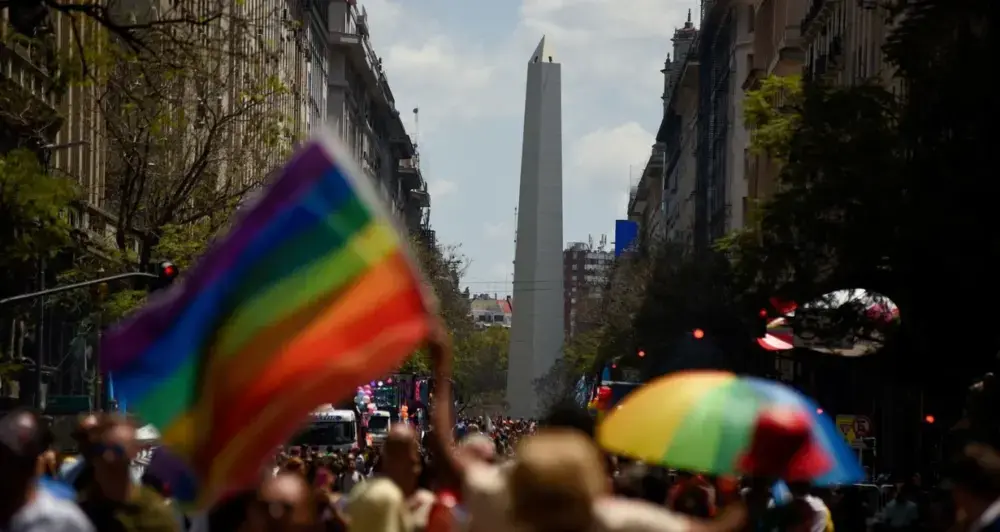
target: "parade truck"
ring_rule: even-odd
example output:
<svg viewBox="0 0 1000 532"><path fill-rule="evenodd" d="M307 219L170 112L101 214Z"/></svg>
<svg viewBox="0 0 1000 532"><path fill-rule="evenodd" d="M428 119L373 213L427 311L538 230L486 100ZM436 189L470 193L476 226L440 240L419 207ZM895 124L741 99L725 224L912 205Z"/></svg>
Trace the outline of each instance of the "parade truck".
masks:
<svg viewBox="0 0 1000 532"><path fill-rule="evenodd" d="M346 452L358 446L360 433L358 424L359 416L353 405L337 405L327 404L318 408L311 413L306 427L290 441L292 446L315 447L324 450L329 448L338 452Z"/></svg>
<svg viewBox="0 0 1000 532"><path fill-rule="evenodd" d="M387 438L392 425L392 416L387 410L377 410L369 415L367 426L367 432L371 437L372 443L376 445L384 442Z"/></svg>

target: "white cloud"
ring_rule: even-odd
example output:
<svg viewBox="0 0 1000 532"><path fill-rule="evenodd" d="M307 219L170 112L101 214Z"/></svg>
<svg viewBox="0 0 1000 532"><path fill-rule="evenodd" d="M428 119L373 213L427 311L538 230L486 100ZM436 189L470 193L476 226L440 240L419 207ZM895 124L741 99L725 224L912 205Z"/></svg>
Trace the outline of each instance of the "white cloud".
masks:
<svg viewBox="0 0 1000 532"><path fill-rule="evenodd" d="M638 172L638 168L629 169L643 164L648 160L654 140L654 134L648 131L636 122L631 121L612 128L601 128L586 134L578 139L570 149L570 171L566 175L567 180L578 179L593 185L607 185L625 187L629 185L630 173Z"/></svg>
<svg viewBox="0 0 1000 532"><path fill-rule="evenodd" d="M439 200L454 194L458 188L457 184L453 181L445 179L432 179L428 181L428 191L433 201L434 200Z"/></svg>
<svg viewBox="0 0 1000 532"><path fill-rule="evenodd" d="M407 1L401 0L360 0L368 9L373 47L382 58L387 77L408 130L415 133L411 108L420 108L419 142L432 197L434 226L443 242L460 243L472 260L468 275L473 290L503 279L512 269L513 223L488 223L505 219L516 202L525 75L527 60L544 34L562 68L564 135L564 237L571 241L606 232L625 210L631 172L635 176L649 157L661 111L662 69L674 30L683 25L687 9L699 6L694 0L524 0L496 3L482 9L464 0ZM444 209L438 209L440 199L449 198Z"/></svg>

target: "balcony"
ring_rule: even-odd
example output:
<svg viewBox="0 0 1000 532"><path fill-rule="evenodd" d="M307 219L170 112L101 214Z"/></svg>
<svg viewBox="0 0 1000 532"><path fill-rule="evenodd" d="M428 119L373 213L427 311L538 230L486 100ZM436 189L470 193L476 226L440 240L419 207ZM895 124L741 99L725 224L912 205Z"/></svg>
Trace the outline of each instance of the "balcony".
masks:
<svg viewBox="0 0 1000 532"><path fill-rule="evenodd" d="M46 59L43 51L36 47L22 44L11 38L6 42L0 42L0 91L4 96L1 106L6 107L8 117L3 126L4 133L0 136L7 137L10 132L16 137L33 138L35 142L43 144L53 139L64 121L59 112L60 98L52 92L52 80L46 67Z"/></svg>
<svg viewBox="0 0 1000 532"><path fill-rule="evenodd" d="M799 26L800 28L802 40L802 47L807 48L821 31L823 27L833 13L835 6L844 0L811 0L809 7Z"/></svg>
<svg viewBox="0 0 1000 532"><path fill-rule="evenodd" d="M341 27L331 29L330 36L331 46L345 50L352 65L363 77L366 85L374 89L373 93L379 96L378 101L389 109L391 113L396 113L395 102L384 73L381 60L372 48L369 38L366 8L354 5L344 4L345 14Z"/></svg>
<svg viewBox="0 0 1000 532"><path fill-rule="evenodd" d="M426 185L423 179L419 164L419 157L414 157L408 159L400 160L397 167L397 174L404 190L412 191L422 189Z"/></svg>

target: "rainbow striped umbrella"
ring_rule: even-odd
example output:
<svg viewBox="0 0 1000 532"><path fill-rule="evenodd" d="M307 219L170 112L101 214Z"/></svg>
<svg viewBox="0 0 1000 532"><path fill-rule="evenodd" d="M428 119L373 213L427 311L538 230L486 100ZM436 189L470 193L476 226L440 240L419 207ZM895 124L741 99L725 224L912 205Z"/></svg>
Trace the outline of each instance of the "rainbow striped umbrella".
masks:
<svg viewBox="0 0 1000 532"><path fill-rule="evenodd" d="M713 371L690 371L670 374L647 384L627 396L620 405L610 412L598 427L598 441L605 450L654 464L709 474L739 474L737 463L739 458L749 450L759 415L770 408L799 409L808 416L813 443L827 459L831 466L811 480L818 485L846 484L860 481L864 477L862 468L833 422L809 399L791 388L770 380Z"/></svg>

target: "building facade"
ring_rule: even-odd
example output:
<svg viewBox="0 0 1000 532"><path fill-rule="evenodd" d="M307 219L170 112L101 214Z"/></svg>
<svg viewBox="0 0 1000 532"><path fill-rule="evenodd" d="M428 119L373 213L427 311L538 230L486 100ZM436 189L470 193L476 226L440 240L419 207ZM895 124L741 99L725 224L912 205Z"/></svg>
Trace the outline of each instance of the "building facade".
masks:
<svg viewBox="0 0 1000 532"><path fill-rule="evenodd" d="M683 28L676 30L672 42L672 55L668 55L664 68L663 115L656 136L657 145L662 146L664 151L662 204L664 240L673 244L679 244L685 249L694 249L695 221L698 106L698 60L697 56L698 32L691 20L690 10L688 19Z"/></svg>
<svg viewBox="0 0 1000 532"><path fill-rule="evenodd" d="M570 243L563 253L564 297L564 311L565 333L567 338L586 331L590 326L597 325L583 321L583 315L588 305L597 305L602 297L614 259L614 253L598 249L587 243Z"/></svg>
<svg viewBox="0 0 1000 532"><path fill-rule="evenodd" d="M744 90L752 90L759 86L760 81L770 76L782 76L801 75L805 57L800 27L808 5L808 0L757 0L754 4L752 65L743 84ZM748 185L749 208L773 195L777 189L777 174L780 169L775 161L762 154L753 153L749 146L745 150L744 162Z"/></svg>
<svg viewBox="0 0 1000 532"><path fill-rule="evenodd" d="M307 130L310 135L314 135L324 130L327 122L329 61L330 40L329 27L329 0L305 0L304 5L304 15L303 28L306 33L306 40L308 48L307 61Z"/></svg>
<svg viewBox="0 0 1000 532"><path fill-rule="evenodd" d="M422 234L428 230L430 199L420 166L416 147L406 131L379 56L371 45L367 11L352 0L329 0L327 12L330 48L327 77L327 126L340 135L397 218L404 222L411 233Z"/></svg>
<svg viewBox="0 0 1000 532"><path fill-rule="evenodd" d="M482 329L493 326L499 326L507 328L511 328L512 318L512 305L510 299L501 299L497 298L496 294L491 295L487 294L479 294L474 296L470 303L470 314L474 324L477 328Z"/></svg>

